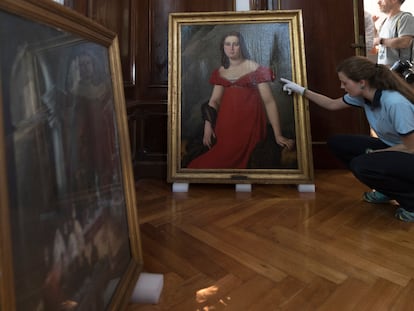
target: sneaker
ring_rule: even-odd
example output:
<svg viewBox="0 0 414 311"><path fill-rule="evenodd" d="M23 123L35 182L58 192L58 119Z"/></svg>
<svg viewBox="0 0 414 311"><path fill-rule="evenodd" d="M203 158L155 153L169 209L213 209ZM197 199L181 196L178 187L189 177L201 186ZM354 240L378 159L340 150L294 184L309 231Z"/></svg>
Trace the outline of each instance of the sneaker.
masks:
<svg viewBox="0 0 414 311"><path fill-rule="evenodd" d="M373 190L374 191L366 192L363 195L363 200L364 200L369 203L382 204L386 203L390 203L391 199L387 196L377 191Z"/></svg>
<svg viewBox="0 0 414 311"><path fill-rule="evenodd" d="M395 213L395 217L400 220L406 222L414 222L414 212L408 211L404 208L403 207L399 207L396 211Z"/></svg>

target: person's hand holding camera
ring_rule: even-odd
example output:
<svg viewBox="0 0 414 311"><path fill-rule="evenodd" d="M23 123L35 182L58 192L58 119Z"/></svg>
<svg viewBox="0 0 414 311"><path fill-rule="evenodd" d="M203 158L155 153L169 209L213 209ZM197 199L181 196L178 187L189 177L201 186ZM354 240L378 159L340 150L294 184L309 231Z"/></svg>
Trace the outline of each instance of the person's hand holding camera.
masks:
<svg viewBox="0 0 414 311"><path fill-rule="evenodd" d="M280 81L284 83L283 87L283 91L287 92L290 96L292 93L293 92L302 95L304 95L304 93L306 90L306 88L287 79L283 78L281 78Z"/></svg>

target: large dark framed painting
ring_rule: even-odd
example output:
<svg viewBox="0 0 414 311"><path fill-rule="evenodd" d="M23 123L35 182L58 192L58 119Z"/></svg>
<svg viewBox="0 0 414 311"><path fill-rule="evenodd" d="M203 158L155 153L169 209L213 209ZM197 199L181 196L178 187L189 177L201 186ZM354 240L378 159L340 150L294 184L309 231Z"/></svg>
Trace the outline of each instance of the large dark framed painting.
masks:
<svg viewBox="0 0 414 311"><path fill-rule="evenodd" d="M0 311L81 310L95 311L124 309L142 268L142 258L133 178L117 35L53 1L0 0L0 215Z"/></svg>
<svg viewBox="0 0 414 311"><path fill-rule="evenodd" d="M171 13L169 21L169 106L168 181L176 183L272 183L313 184L313 172L308 103L303 97L285 93L280 82L281 76L306 86L306 70L302 18L301 10L283 11L221 12L199 13ZM230 46L229 36L238 42L239 53L242 57L238 63L235 57L233 64L249 64L247 73L238 76L237 65L226 73L226 61L234 56L226 53L225 45ZM288 148L274 138L279 135L274 129L275 109L281 135L295 143Z"/></svg>

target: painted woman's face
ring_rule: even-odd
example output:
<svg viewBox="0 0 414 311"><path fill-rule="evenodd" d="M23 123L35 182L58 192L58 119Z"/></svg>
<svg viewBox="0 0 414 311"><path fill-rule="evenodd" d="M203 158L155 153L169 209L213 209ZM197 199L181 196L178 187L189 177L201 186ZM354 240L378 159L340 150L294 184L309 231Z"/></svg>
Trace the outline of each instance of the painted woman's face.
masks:
<svg viewBox="0 0 414 311"><path fill-rule="evenodd" d="M237 36L229 36L225 38L224 43L224 51L227 56L228 57L232 59L236 58L236 59L240 57L240 45L239 40Z"/></svg>

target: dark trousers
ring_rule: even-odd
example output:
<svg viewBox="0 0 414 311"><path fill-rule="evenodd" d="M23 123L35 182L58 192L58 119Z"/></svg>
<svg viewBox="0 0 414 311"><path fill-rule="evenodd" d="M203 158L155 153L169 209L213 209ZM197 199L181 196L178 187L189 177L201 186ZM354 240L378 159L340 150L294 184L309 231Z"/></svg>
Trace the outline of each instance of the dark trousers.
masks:
<svg viewBox="0 0 414 311"><path fill-rule="evenodd" d="M356 178L369 187L378 191L397 201L403 207L407 210L414 212L414 154L394 151L388 151L373 153L366 153L366 149L381 149L390 147L375 137L356 135L337 135L332 137L328 141L328 145L336 156L349 168Z"/></svg>

